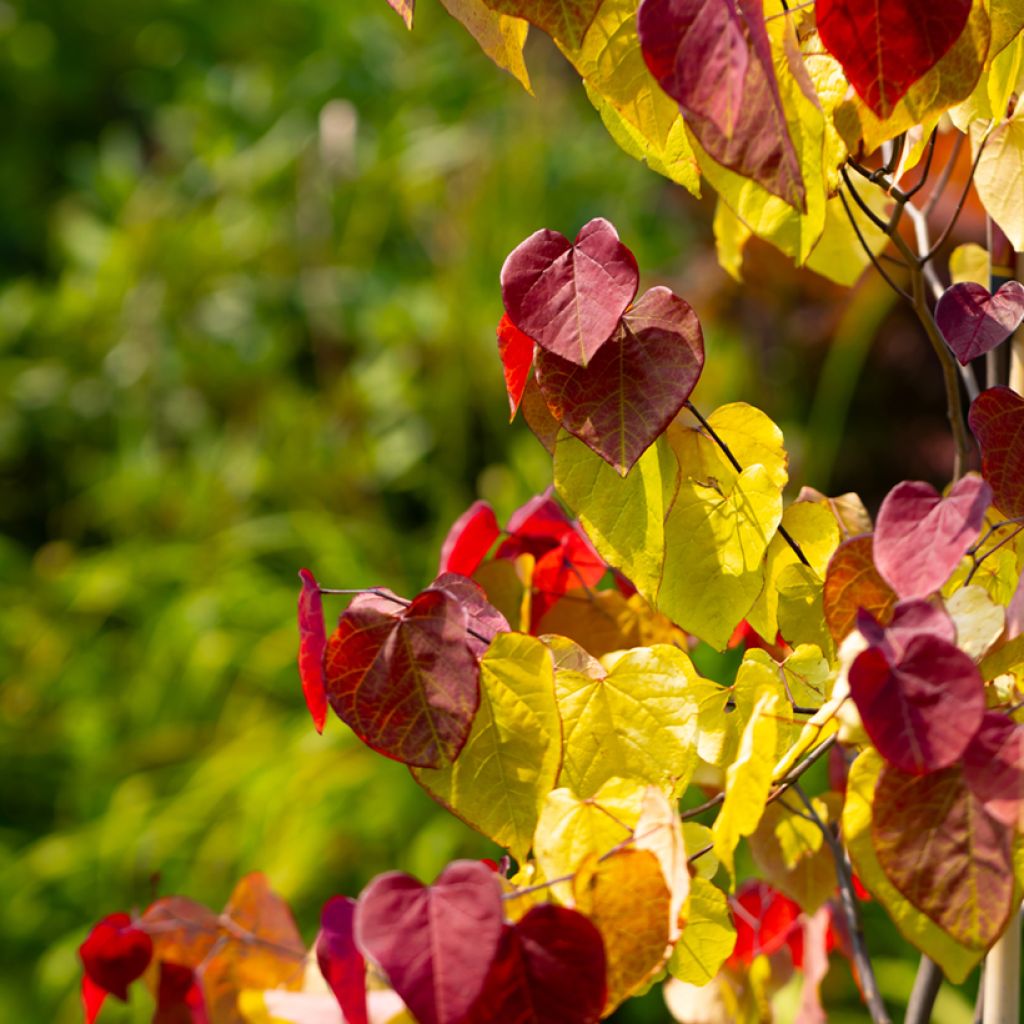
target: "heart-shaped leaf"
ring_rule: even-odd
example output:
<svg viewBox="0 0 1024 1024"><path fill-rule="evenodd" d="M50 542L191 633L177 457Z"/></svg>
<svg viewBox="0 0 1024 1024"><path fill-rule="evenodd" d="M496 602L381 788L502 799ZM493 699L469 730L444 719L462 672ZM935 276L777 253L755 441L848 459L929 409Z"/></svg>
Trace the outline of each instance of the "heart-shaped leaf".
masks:
<svg viewBox="0 0 1024 1024"><path fill-rule="evenodd" d="M355 943L354 928L356 901L344 896L336 896L327 901L321 912L321 929L316 942L316 956L321 973L337 999L347 1024L368 1024L366 992L365 960Z"/></svg>
<svg viewBox="0 0 1024 1024"><path fill-rule="evenodd" d="M994 505L1007 517L1018 518L1024 515L1024 398L1005 386L985 390L972 404L969 415L970 426L981 447L982 457L982 474L992 488Z"/></svg>
<svg viewBox="0 0 1024 1024"><path fill-rule="evenodd" d="M396 614L394 605L375 595L358 595L340 618L338 627L328 642L325 658L326 693L333 709L366 744L386 756L419 767L439 767L454 761L468 736L479 701L479 665L468 635L469 619L461 601L443 589L429 588Z"/></svg>
<svg viewBox="0 0 1024 1024"><path fill-rule="evenodd" d="M898 600L897 596L878 572L873 557L873 535L869 534L855 537L843 542L832 556L826 574L823 592L824 613L831 635L838 645L857 624L858 611L863 608L881 623L887 623Z"/></svg>
<svg viewBox="0 0 1024 1024"><path fill-rule="evenodd" d="M515 925L505 925L499 953L483 991L466 1024L595 1024L601 1017L606 991L606 957L601 933L584 915L572 909L551 904L532 907Z"/></svg>
<svg viewBox="0 0 1024 1024"><path fill-rule="evenodd" d="M504 313L497 329L497 335L499 354L502 364L510 406L510 420L514 419L525 390L533 360L535 344L534 340L517 328L508 315Z"/></svg>
<svg viewBox="0 0 1024 1024"><path fill-rule="evenodd" d="M708 154L728 169L754 179L797 209L806 209L806 191L796 150L791 138L779 90L760 0L644 0L638 11L638 26L642 50L647 66L666 93L678 103L688 125Z"/></svg>
<svg viewBox="0 0 1024 1024"><path fill-rule="evenodd" d="M124 1001L128 998L128 985L142 975L152 958L153 942L147 933L135 927L128 913L115 913L107 916L95 925L78 950L87 978L102 990Z"/></svg>
<svg viewBox="0 0 1024 1024"><path fill-rule="evenodd" d="M430 887L401 872L389 872L371 881L360 896L355 917L355 936L358 947L386 973L388 980L420 1024L461 1024L480 994L498 950L503 930L501 889L495 873L479 861L457 861L450 864Z"/></svg>
<svg viewBox="0 0 1024 1024"><path fill-rule="evenodd" d="M988 813L1008 827L1024 831L1024 728L1005 715L990 711L985 714L982 724L965 751L963 767L966 782Z"/></svg>
<svg viewBox="0 0 1024 1024"><path fill-rule="evenodd" d="M887 118L907 90L934 66L953 45L965 29L971 9L971 0L898 0L816 0L815 13L821 43L841 64L848 80L870 109L880 118Z"/></svg>
<svg viewBox="0 0 1024 1024"><path fill-rule="evenodd" d="M973 359L995 348L1009 338L1024 321L1024 285L1015 280L1006 282L993 295L981 285L971 282L955 284L944 292L936 307L935 320L943 336L960 363L966 366Z"/></svg>
<svg viewBox="0 0 1024 1024"><path fill-rule="evenodd" d="M545 350L584 367L613 334L622 315L636 294L639 278L637 263L631 251L620 241L613 225L600 217L585 224L572 244L557 231L544 229L536 232L514 249L505 262L501 272L502 297L508 315L513 324Z"/></svg>
<svg viewBox="0 0 1024 1024"><path fill-rule="evenodd" d="M947 640L929 633L913 636L898 657L891 657L883 646L871 646L855 658L849 673L850 691L868 735L884 758L904 772L917 775L936 771L956 762L981 724L985 709L984 685L978 670L970 658Z"/></svg>
<svg viewBox="0 0 1024 1024"><path fill-rule="evenodd" d="M923 598L939 589L977 538L992 496L990 487L976 474L968 474L955 485L945 499L928 483L917 481L904 481L891 490L884 500L878 514L873 546L874 560L879 572L902 599Z"/></svg>
<svg viewBox="0 0 1024 1024"><path fill-rule="evenodd" d="M542 349L537 360L537 380L554 418L624 476L680 411L699 379L704 360L703 338L700 324L690 305L666 288L657 287L648 291L621 320L619 328L585 368Z"/></svg>
<svg viewBox="0 0 1024 1024"><path fill-rule="evenodd" d="M299 671L304 697L318 733L322 733L327 713L327 701L322 664L327 643L320 587L312 573L305 568L299 571L302 586L298 602L298 624L300 639L298 658Z"/></svg>

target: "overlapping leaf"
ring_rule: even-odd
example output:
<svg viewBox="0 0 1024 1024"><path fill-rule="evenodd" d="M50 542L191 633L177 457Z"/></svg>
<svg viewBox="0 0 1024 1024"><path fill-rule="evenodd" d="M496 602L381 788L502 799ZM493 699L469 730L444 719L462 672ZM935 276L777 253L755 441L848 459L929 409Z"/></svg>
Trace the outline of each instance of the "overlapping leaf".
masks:
<svg viewBox="0 0 1024 1024"><path fill-rule="evenodd" d="M992 488L994 505L1009 518L1024 517L1024 399L1008 388L996 387L984 391L972 404L969 415L970 426L981 447L983 476Z"/></svg>
<svg viewBox="0 0 1024 1024"><path fill-rule="evenodd" d="M546 0L483 0L490 9L528 21L549 34L555 40L574 47L579 45L601 5L602 0L560 0L556 4Z"/></svg>
<svg viewBox="0 0 1024 1024"><path fill-rule="evenodd" d="M945 339L961 364L966 366L972 360L997 347L1009 338L1024 321L1024 286L1016 280L1004 283L993 295L984 286L969 282L955 284L944 292L935 310L936 322Z"/></svg>
<svg viewBox="0 0 1024 1024"><path fill-rule="evenodd" d="M1024 728L1005 715L989 711L964 753L963 766L964 779L976 799L981 802L987 813L1007 827L1024 831Z"/></svg>
<svg viewBox="0 0 1024 1024"><path fill-rule="evenodd" d="M523 397L533 363L535 342L515 326L507 314L503 314L497 329L499 356L502 362L507 391L510 405L510 419L514 419Z"/></svg>
<svg viewBox="0 0 1024 1024"><path fill-rule="evenodd" d="M673 977L693 985L705 985L713 979L732 952L736 942L736 933L725 894L708 880L698 877L691 880L690 892L682 914L682 934L673 949L668 965L669 972Z"/></svg>
<svg viewBox="0 0 1024 1024"><path fill-rule="evenodd" d="M354 924L357 901L339 895L327 901L321 912L321 928L315 946L318 965L341 1009L347 1024L368 1024L365 959L355 943Z"/></svg>
<svg viewBox="0 0 1024 1024"><path fill-rule="evenodd" d="M868 610L876 620L887 622L898 599L895 593L878 572L873 557L873 539L871 535L863 535L844 541L838 548L830 561L826 575L823 593L823 606L825 618L837 646L855 626L859 609Z"/></svg>
<svg viewBox="0 0 1024 1024"><path fill-rule="evenodd" d="M501 533L493 509L486 501L475 501L452 525L442 546L438 573L454 573L469 577L474 573Z"/></svg>
<svg viewBox="0 0 1024 1024"><path fill-rule="evenodd" d="M624 476L679 412L698 381L704 362L703 338L699 322L690 305L663 286L646 292L621 320L619 328L584 367L545 350L537 358L537 381L552 413L560 423Z"/></svg>
<svg viewBox="0 0 1024 1024"><path fill-rule="evenodd" d="M986 136L983 123L975 124L971 130L972 147L978 158L973 183L986 211L1004 232L1016 251L1024 250L1024 208L1019 201L1020 184L1024 177L1024 105L1018 102L1013 115L1000 123ZM984 152L977 154L983 138L985 142Z"/></svg>
<svg viewBox="0 0 1024 1024"><path fill-rule="evenodd" d="M485 54L500 68L512 74L528 92L532 91L523 53L523 48L527 38L528 24L524 20L494 11L482 0L440 0L445 9L465 27L476 40Z"/></svg>

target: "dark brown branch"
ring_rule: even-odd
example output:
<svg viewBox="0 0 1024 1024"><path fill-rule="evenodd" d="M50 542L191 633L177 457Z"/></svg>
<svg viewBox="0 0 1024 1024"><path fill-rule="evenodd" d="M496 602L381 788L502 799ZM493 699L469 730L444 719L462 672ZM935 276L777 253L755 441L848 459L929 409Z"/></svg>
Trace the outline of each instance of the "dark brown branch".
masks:
<svg viewBox="0 0 1024 1024"><path fill-rule="evenodd" d="M866 203L854 187L845 166L841 166L840 170L843 180L852 197L855 201L861 210L876 226L880 230L887 234L890 234L890 227L888 223L876 215Z"/></svg>
<svg viewBox="0 0 1024 1024"><path fill-rule="evenodd" d="M937 135L937 128L935 128L930 135L927 154L919 182L909 190L904 193L905 200L909 201L920 191L927 182L930 172L934 155Z"/></svg>

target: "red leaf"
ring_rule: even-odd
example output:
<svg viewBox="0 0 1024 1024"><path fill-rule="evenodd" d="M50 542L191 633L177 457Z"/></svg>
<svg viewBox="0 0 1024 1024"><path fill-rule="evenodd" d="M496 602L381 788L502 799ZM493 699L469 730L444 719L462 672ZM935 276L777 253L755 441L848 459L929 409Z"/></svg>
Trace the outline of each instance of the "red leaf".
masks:
<svg viewBox="0 0 1024 1024"><path fill-rule="evenodd" d="M358 947L386 973L388 980L420 1024L460 1024L481 992L499 947L502 931L502 906L500 882L488 868L477 861L457 861L449 865L430 887L409 876L395 871L376 877L361 894L355 916L355 936Z"/></svg>
<svg viewBox="0 0 1024 1024"><path fill-rule="evenodd" d="M393 759L420 767L442 767L455 759L466 741L479 703L479 664L467 638L468 617L459 600L444 591L429 587L398 613L382 608L383 601L369 594L356 597L340 618L338 627L328 642L325 660L327 696L336 714L370 747Z"/></svg>
<svg viewBox="0 0 1024 1024"><path fill-rule="evenodd" d="M99 1013L107 996L107 991L91 979L87 974L83 974L81 985L81 995L85 1024L92 1024Z"/></svg>
<svg viewBox="0 0 1024 1024"><path fill-rule="evenodd" d="M487 601L485 591L474 581L454 572L440 574L431 585L430 590L442 590L450 597L459 603L467 617L467 629L466 642L469 648L478 658L483 656L491 641L497 633L510 631L510 626L504 615Z"/></svg>
<svg viewBox="0 0 1024 1024"><path fill-rule="evenodd" d="M321 930L316 942L316 955L321 972L338 1001L347 1024L367 1024L366 975L364 958L355 943L354 924L357 902L345 896L335 896L324 905L321 917Z"/></svg>
<svg viewBox="0 0 1024 1024"><path fill-rule="evenodd" d="M722 165L756 181L799 210L806 209L806 192L795 147L792 141L780 95L761 0L644 0L638 11L638 24L642 53L649 68L665 92L677 102L687 122L707 153Z"/></svg>
<svg viewBox="0 0 1024 1024"><path fill-rule="evenodd" d="M873 544L872 535L866 534L843 542L832 556L827 570L823 591L823 606L826 621L833 639L839 644L856 625L858 609L865 609L882 622L888 621L897 602L897 596L879 574L872 556Z"/></svg>
<svg viewBox="0 0 1024 1024"><path fill-rule="evenodd" d="M899 603L893 611L892 618L888 626L883 626L864 610L858 612L857 623L860 631L872 646L880 646L889 662L899 661L903 655L907 645L914 637L923 634L937 636L952 645L956 643L956 626L944 608L922 600L914 600Z"/></svg>
<svg viewBox="0 0 1024 1024"><path fill-rule="evenodd" d="M318 733L322 733L326 718L327 702L323 669L323 660L326 647L326 636L320 589L316 579L308 569L301 569L299 573L302 585L298 602L298 623L300 638L298 665L304 696Z"/></svg>
<svg viewBox="0 0 1024 1024"><path fill-rule="evenodd" d="M761 880L749 880L740 885L730 902L733 920L737 935L736 944L728 962L729 966L749 965L758 954L771 955L788 942L799 929L800 908L797 904Z"/></svg>
<svg viewBox="0 0 1024 1024"><path fill-rule="evenodd" d="M1006 716L997 712L987 712L978 731L971 740L964 753L964 776L968 785L989 814L1005 825L1024 831L1024 729Z"/></svg>
<svg viewBox="0 0 1024 1024"><path fill-rule="evenodd" d="M149 935L133 926L131 917L126 913L115 913L107 916L95 925L78 950L86 976L98 987L124 1001L128 998L127 987L144 972L152 957L153 944ZM95 1001L95 996L90 987L88 995ZM83 985L83 999L87 996L86 987Z"/></svg>
<svg viewBox="0 0 1024 1024"><path fill-rule="evenodd" d="M537 346L584 367L618 327L619 319L635 296L639 278L636 261L630 250L621 243L613 226L606 220L596 219L583 226L572 245L561 233L545 229L534 233L508 255L501 272L502 297L509 317L516 327L537 342Z"/></svg>
<svg viewBox="0 0 1024 1024"><path fill-rule="evenodd" d="M974 473L960 479L945 499L928 483L907 480L893 488L884 500L878 514L873 545L874 560L879 572L902 599L923 598L941 588L978 536L993 493L987 484Z"/></svg>
<svg viewBox="0 0 1024 1024"><path fill-rule="evenodd" d="M499 355L502 362L510 406L510 421L514 418L522 398L533 362L535 342L514 325L508 315L504 313L497 329Z"/></svg>
<svg viewBox="0 0 1024 1024"><path fill-rule="evenodd" d="M993 295L982 285L975 282L960 282L947 289L939 300L935 312L936 323L947 342L961 364L966 366L973 359L997 347L1009 338L1024 321L1024 285L1012 279L1004 284Z"/></svg>
<svg viewBox="0 0 1024 1024"><path fill-rule="evenodd" d="M887 118L908 89L934 66L955 43L966 26L971 8L971 0L843 0L816 0L815 7L818 29L822 44L841 64L847 78L864 101L879 118Z"/></svg>
<svg viewBox="0 0 1024 1024"><path fill-rule="evenodd" d="M1010 518L1024 517L1024 399L1009 388L998 387L985 390L973 403L969 415L969 424L982 450L982 475L991 486L994 496L994 503L1003 514Z"/></svg>
<svg viewBox="0 0 1024 1024"><path fill-rule="evenodd" d="M160 965L157 993L157 1005L152 1024L207 1024L208 1020L202 990L193 970L189 967L162 961Z"/></svg>
<svg viewBox="0 0 1024 1024"><path fill-rule="evenodd" d="M492 507L486 501L476 501L457 519L450 529L441 549L439 573L453 572L469 577L476 570L500 533L497 521Z"/></svg>
<svg viewBox="0 0 1024 1024"><path fill-rule="evenodd" d="M585 368L542 349L537 358L537 381L552 413L569 432L581 440L624 476L679 412L698 381L704 362L703 336L699 322L690 305L662 286L649 290L621 320L619 328Z"/></svg>
<svg viewBox="0 0 1024 1024"><path fill-rule="evenodd" d="M869 737L886 760L908 774L921 775L938 770L956 762L981 724L985 709L984 685L976 666L964 652L939 636L920 634L910 639L898 660L890 661L882 647L869 647L855 659L849 673L850 691Z"/></svg>
<svg viewBox="0 0 1024 1024"><path fill-rule="evenodd" d="M550 904L532 907L515 925L504 926L499 952L488 976L485 987L466 1024L595 1024L600 1019L606 998L606 960L603 940L599 931L586 917L575 910Z"/></svg>

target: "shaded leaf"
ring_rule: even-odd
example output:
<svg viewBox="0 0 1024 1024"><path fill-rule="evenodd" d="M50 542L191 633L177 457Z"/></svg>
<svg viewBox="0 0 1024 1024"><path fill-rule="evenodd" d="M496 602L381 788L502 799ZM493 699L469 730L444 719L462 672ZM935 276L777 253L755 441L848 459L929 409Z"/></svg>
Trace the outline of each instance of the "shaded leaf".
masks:
<svg viewBox="0 0 1024 1024"><path fill-rule="evenodd" d="M736 934L736 942L729 960L730 965L750 965L757 956L769 956L787 944L799 929L800 907L763 881L753 879L743 883L729 902Z"/></svg>
<svg viewBox="0 0 1024 1024"><path fill-rule="evenodd" d="M1011 337L1024 320L1024 285L1017 281L1007 281L993 295L983 285L967 282L953 285L944 292L936 306L935 320L946 341L961 364L966 366L974 359L995 348Z"/></svg>
<svg viewBox="0 0 1024 1024"><path fill-rule="evenodd" d="M1024 728L1005 715L987 711L980 727L965 750L963 762L964 779L975 797L981 802L988 814L1007 827L1024 831Z"/></svg>
<svg viewBox="0 0 1024 1024"><path fill-rule="evenodd" d="M519 330L535 340L540 348L584 367L612 336L622 315L636 294L639 277L635 258L608 221L598 218L583 225L573 244L558 232L542 228L518 245L507 258L501 270L502 297L508 317Z"/></svg>
<svg viewBox="0 0 1024 1024"><path fill-rule="evenodd" d="M354 928L357 901L343 896L336 896L327 901L321 912L321 925L315 948L318 965L341 1009L347 1024L367 1024L366 973L365 960L355 943Z"/></svg>
<svg viewBox="0 0 1024 1024"><path fill-rule="evenodd" d="M998 387L985 390L972 404L969 415L970 426L979 443L982 454L982 474L992 488L994 505L1009 518L1024 517L1024 399L1009 388Z"/></svg>
<svg viewBox="0 0 1024 1024"><path fill-rule="evenodd" d="M124 1001L128 1000L128 986L142 975L152 958L153 944L151 937L137 927L128 913L115 913L106 916L93 927L78 951L89 986L83 985L83 1001L102 1003L102 998L92 994L93 986Z"/></svg>

